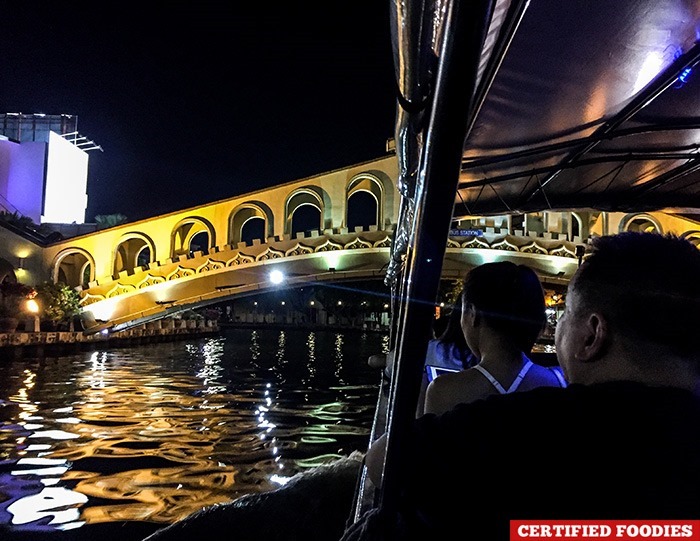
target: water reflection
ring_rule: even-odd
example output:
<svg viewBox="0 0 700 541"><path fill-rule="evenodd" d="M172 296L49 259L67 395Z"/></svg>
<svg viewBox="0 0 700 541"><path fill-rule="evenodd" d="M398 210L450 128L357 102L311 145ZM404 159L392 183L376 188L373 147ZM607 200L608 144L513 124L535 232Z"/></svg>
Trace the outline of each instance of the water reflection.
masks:
<svg viewBox="0 0 700 541"><path fill-rule="evenodd" d="M80 528L90 540L90 524L145 521L161 525L175 521L207 505L227 501L244 494L274 489L303 469L357 449L364 450L376 402L377 374L366 367L367 356L387 349L383 334L355 335L350 340L339 334L260 330L229 332L225 337L75 355L58 359L13 361L0 366L0 525L11 525L14 531L35 530L47 532Z"/></svg>

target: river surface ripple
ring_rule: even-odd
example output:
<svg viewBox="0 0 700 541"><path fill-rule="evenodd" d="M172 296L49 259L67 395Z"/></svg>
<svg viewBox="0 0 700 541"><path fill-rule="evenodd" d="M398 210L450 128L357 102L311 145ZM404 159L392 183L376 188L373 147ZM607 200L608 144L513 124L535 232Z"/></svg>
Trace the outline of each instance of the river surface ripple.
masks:
<svg viewBox="0 0 700 541"><path fill-rule="evenodd" d="M379 374L366 365L369 355L387 351L388 335L377 333L258 329L237 329L209 338L82 353L57 358L5 360L0 361L0 539L132 541L140 539L156 529L180 519L205 506L228 501L243 495L276 489L300 471L366 447L376 404Z"/></svg>

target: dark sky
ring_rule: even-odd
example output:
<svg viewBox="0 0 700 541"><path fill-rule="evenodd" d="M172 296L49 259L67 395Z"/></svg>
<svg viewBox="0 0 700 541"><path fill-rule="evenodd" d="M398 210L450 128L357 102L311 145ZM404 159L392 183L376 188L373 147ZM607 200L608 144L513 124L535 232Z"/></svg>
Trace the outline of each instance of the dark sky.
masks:
<svg viewBox="0 0 700 541"><path fill-rule="evenodd" d="M130 221L217 200L381 157L387 139L393 136L395 100L389 26L389 2L382 0L276 3L246 2L33 2L0 0L2 23L0 34L0 108L3 112L77 115L79 132L103 147L104 152L90 151L87 222L97 214L123 213Z"/></svg>

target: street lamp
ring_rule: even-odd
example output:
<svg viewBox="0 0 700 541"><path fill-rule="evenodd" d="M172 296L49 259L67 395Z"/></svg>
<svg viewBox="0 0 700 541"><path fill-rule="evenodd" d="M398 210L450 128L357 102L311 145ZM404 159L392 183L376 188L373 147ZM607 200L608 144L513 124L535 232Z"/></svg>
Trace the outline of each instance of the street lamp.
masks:
<svg viewBox="0 0 700 541"><path fill-rule="evenodd" d="M40 332L40 322L39 315L40 307L38 303L35 299L28 299L25 304L25 309L30 315L25 325L25 330L33 332Z"/></svg>

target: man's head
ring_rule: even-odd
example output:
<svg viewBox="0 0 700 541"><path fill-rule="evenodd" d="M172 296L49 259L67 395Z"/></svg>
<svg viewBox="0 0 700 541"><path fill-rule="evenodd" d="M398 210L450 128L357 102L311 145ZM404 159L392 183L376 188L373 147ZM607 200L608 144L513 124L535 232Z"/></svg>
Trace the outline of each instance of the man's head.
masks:
<svg viewBox="0 0 700 541"><path fill-rule="evenodd" d="M681 369L700 372L700 253L690 242L671 235L626 232L617 235L598 237L591 241L588 254L570 282L565 312L557 325L556 339L557 357L571 383L582 383L615 379L630 379L662 384L669 383L668 374Z"/></svg>

